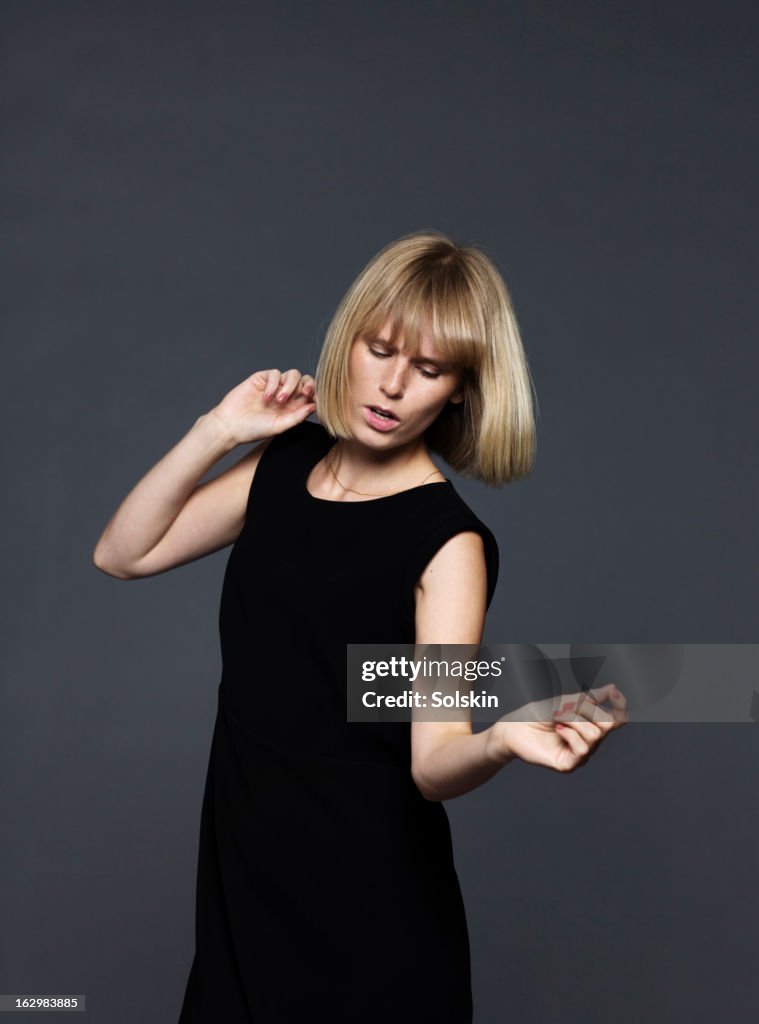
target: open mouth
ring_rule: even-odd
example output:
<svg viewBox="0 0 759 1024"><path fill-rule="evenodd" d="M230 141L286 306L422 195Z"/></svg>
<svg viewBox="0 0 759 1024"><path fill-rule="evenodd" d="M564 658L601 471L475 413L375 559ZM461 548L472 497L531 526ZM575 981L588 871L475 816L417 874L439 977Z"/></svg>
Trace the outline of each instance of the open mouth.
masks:
<svg viewBox="0 0 759 1024"><path fill-rule="evenodd" d="M373 406L367 406L374 414L384 419L392 421L398 421L398 417L392 413L388 411L383 410L379 407Z"/></svg>

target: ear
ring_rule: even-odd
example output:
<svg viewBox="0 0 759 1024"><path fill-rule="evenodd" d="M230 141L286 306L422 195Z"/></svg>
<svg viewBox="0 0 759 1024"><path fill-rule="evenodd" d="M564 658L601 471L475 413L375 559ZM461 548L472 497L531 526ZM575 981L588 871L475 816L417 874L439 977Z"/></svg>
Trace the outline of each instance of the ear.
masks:
<svg viewBox="0 0 759 1024"><path fill-rule="evenodd" d="M449 402L453 404L458 404L464 401L465 394L465 390L466 389L462 388L456 392L449 398Z"/></svg>

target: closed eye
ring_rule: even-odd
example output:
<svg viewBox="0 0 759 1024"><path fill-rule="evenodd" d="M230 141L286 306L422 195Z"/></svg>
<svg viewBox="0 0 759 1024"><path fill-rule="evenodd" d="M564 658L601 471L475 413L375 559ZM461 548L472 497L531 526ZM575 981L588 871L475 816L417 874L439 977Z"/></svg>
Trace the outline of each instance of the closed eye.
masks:
<svg viewBox="0 0 759 1024"><path fill-rule="evenodd" d="M423 376L429 379L435 379L441 375L436 372L427 371L420 367L418 368ZM389 353L384 353L369 347L369 351L375 356L379 358L385 358L389 357Z"/></svg>

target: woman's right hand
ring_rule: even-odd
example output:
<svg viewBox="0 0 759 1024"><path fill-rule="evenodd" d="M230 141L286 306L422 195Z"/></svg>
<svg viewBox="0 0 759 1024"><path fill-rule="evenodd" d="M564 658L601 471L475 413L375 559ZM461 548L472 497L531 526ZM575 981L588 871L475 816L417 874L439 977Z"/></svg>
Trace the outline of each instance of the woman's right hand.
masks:
<svg viewBox="0 0 759 1024"><path fill-rule="evenodd" d="M314 378L293 368L283 372L277 369L257 371L234 388L210 412L220 423L228 436L236 445L253 442L282 433L308 417L317 408Z"/></svg>

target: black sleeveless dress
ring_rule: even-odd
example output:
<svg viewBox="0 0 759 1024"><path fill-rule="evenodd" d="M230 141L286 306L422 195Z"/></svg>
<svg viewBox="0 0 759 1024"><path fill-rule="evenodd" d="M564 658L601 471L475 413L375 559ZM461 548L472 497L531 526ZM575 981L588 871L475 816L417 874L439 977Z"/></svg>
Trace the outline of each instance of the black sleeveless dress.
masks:
<svg viewBox="0 0 759 1024"><path fill-rule="evenodd" d="M307 420L273 438L259 461L249 494L245 526L231 550L223 583L220 612L222 675L201 816L196 897L196 947L178 1024L302 1024L321 1016L337 1024L469 1024L473 1017L466 916L453 860L449 823L443 803L424 799L412 780L409 722L349 723L346 714L346 643L414 643L414 585L429 560L445 541L460 531L478 531L486 546L489 607L498 574L498 548L492 532L478 519L448 481L423 484L387 497L345 503L316 498L306 490L306 477L334 442L320 423Z"/></svg>

